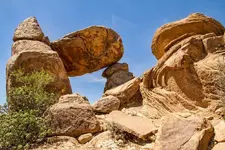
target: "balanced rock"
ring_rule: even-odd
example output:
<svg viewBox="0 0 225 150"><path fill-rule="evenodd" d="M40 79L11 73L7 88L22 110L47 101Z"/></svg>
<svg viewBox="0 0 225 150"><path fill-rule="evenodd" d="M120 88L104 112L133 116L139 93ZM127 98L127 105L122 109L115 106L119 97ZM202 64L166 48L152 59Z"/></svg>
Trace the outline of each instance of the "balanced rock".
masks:
<svg viewBox="0 0 225 150"><path fill-rule="evenodd" d="M92 105L86 104L80 104L75 100L71 101L73 100L68 101L66 100L64 101L60 101L57 103L51 106L47 111L45 115L50 124L50 128L52 129L53 135L61 135L72 136L76 137L86 133L93 133L99 131L100 124L99 123L97 119L91 106Z"/></svg>
<svg viewBox="0 0 225 150"><path fill-rule="evenodd" d="M120 37L116 32L111 29L105 27L97 26L92 26L85 29L71 33L65 36L61 39L53 42L51 44L52 49L55 50L63 61L64 65L69 76L77 76L96 71L119 61L123 55L123 46L122 41Z"/></svg>
<svg viewBox="0 0 225 150"><path fill-rule="evenodd" d="M14 39L14 41L23 40L33 40L42 41L43 37L44 37L44 33L43 33L37 20L35 17L30 17L28 18L21 23L19 25L16 29L14 33L13 41Z"/></svg>
<svg viewBox="0 0 225 150"><path fill-rule="evenodd" d="M154 150L167 150L165 149L172 150L198 150L196 149L203 150L207 150L209 142L213 136L213 128L211 124L204 119L196 116L185 116L174 114L170 114L168 115L163 117L162 120L161 126L159 129L155 145Z"/></svg>
<svg viewBox="0 0 225 150"><path fill-rule="evenodd" d="M116 63L110 66L107 69L106 68L102 74L103 77L107 78L107 81L105 85L104 92L108 90L118 86L125 83L126 82L134 78L133 73L130 73L129 71L128 64L126 63Z"/></svg>
<svg viewBox="0 0 225 150"><path fill-rule="evenodd" d="M223 26L217 21L215 19L211 18L199 13L194 13L183 19L175 22L169 23L163 26L158 29L157 30L153 38L152 43L152 51L156 58L160 59L171 46L177 43L186 38L194 35L211 33L212 32L216 34L217 35L223 35L223 34L225 30Z"/></svg>
<svg viewBox="0 0 225 150"><path fill-rule="evenodd" d="M99 100L93 104L93 108L95 112L102 113L109 113L114 110L118 110L120 107L120 100L116 97L110 95L105 97L104 97Z"/></svg>

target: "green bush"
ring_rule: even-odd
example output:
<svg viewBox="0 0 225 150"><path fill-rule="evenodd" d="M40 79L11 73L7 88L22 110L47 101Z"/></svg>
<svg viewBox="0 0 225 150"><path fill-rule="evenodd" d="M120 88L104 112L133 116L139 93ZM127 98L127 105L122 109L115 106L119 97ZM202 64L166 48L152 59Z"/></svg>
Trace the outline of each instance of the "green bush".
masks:
<svg viewBox="0 0 225 150"><path fill-rule="evenodd" d="M19 112L11 113L10 115L8 114L4 114L0 115L0 149L21 149L28 148L30 143L34 143L38 141L39 140L41 140L50 132L47 127L46 124L45 120L41 117L37 117L37 112L33 111L29 111L25 112L21 111Z"/></svg>
<svg viewBox="0 0 225 150"><path fill-rule="evenodd" d="M25 149L29 147L29 145L39 141L42 141L44 138L50 131L48 128L47 122L42 118L44 111L58 99L58 95L47 91L46 88L48 84L54 81L54 79L51 75L44 71L37 72L33 72L29 74L25 74L23 71L19 70L15 72L14 71L13 76L16 82L17 87L11 88L9 92L10 98L8 102L9 106L9 114L8 111L8 106L6 105L0 107L0 149Z"/></svg>
<svg viewBox="0 0 225 150"><path fill-rule="evenodd" d="M12 74L15 79L17 85L21 85L10 89L9 93L10 97L9 106L10 104L10 111L16 112L17 111L38 110L40 113L40 115L51 105L55 103L58 98L56 94L46 91L46 87L50 83L54 81L54 78L48 73L44 71L36 72L30 73L32 74L25 75L23 71L19 70Z"/></svg>

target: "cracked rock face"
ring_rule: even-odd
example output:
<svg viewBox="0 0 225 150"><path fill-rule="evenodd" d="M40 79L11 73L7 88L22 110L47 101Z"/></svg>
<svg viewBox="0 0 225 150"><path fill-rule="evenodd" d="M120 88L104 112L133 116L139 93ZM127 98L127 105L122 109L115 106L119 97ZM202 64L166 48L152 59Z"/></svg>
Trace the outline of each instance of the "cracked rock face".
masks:
<svg viewBox="0 0 225 150"><path fill-rule="evenodd" d="M94 72L119 61L123 55L123 46L122 41L120 37L116 32L111 29L105 27L99 26L91 26L91 27L71 33L58 40L51 43L52 49L58 53L60 57L63 61L65 68L69 76L79 76L88 73Z"/></svg>

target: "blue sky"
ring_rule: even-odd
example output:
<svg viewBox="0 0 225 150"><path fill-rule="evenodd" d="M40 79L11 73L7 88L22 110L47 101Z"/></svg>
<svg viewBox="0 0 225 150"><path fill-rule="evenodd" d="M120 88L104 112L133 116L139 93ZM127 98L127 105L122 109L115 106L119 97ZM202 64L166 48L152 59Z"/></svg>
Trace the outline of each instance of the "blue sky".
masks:
<svg viewBox="0 0 225 150"><path fill-rule="evenodd" d="M155 57L152 55L150 46L153 35L157 28L166 23L184 18L191 13L200 12L212 17L216 19L225 25L225 0L151 0L71 0L38 0L34 1L28 0L1 0L0 11L0 48L1 52L0 57L0 104L2 104L6 101L5 84L5 67L11 53L11 48L13 33L18 24L29 16L33 16L37 17L43 31L50 39L52 41L57 39L68 33L93 25L101 25L112 28L121 35L124 44L125 52L123 58L119 61L129 63L130 70L135 76L139 76L146 70L155 65L156 61ZM82 76L69 78L74 92L88 97L91 102L98 100L101 96L104 88L105 80L101 77L102 69L100 71Z"/></svg>

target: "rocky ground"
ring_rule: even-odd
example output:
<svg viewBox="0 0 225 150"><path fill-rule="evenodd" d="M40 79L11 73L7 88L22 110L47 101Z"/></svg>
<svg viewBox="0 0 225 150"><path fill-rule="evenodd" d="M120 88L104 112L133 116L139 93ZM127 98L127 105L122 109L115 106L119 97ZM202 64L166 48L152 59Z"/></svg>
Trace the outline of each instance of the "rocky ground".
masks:
<svg viewBox="0 0 225 150"><path fill-rule="evenodd" d="M146 71L142 77L135 77L130 71L127 63L117 63L123 55L124 50L121 38L114 30L105 27L94 26L68 34L58 40L50 42L41 29L35 17L31 17L22 22L15 31L12 48L12 55L7 64L7 91L14 87L18 86L12 77L11 72L21 67L27 72L44 69L54 75L57 80L49 85L47 90L56 92L61 95L60 99L45 112L46 119L50 120L50 126L53 132L44 143L35 146L32 150L139 150L225 150L225 123L224 119L225 107L225 42L224 27L218 21L199 13L194 13L181 20L164 25L157 30L153 37L152 46L152 52L158 60L157 64L151 69ZM107 66L102 74L107 80L102 98L92 104L83 96L76 94L72 94L70 83L68 76L78 76L99 70ZM8 93L9 109L12 99Z"/></svg>

